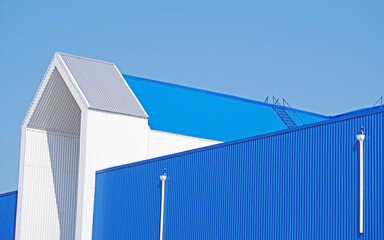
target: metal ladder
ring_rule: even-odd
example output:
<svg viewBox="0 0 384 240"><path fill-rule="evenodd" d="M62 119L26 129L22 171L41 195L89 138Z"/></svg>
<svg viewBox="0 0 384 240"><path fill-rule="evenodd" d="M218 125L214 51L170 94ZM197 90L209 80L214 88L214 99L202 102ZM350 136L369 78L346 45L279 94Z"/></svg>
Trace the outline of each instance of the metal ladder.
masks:
<svg viewBox="0 0 384 240"><path fill-rule="evenodd" d="M285 109L285 105L286 105L291 109L292 109L288 103L286 102L284 98L282 98L283 104L282 106L279 102L279 98L274 98L276 97L272 96L273 97L272 108L281 119L287 127L288 128L298 127L297 126L297 125L293 119L291 117L286 111ZM298 115L293 111L293 112L302 123L303 126L304 124L304 123ZM265 102L268 102L268 96L266 100Z"/></svg>

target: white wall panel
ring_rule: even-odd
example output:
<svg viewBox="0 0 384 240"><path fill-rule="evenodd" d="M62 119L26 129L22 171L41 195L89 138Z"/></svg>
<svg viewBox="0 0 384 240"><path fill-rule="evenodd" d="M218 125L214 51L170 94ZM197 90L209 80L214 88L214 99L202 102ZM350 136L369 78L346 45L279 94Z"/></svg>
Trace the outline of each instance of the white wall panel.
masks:
<svg viewBox="0 0 384 240"><path fill-rule="evenodd" d="M103 112L95 110L89 110L87 113L86 127L85 150L84 175L80 179L82 187L78 190L83 192L81 206L79 206L77 228L81 230L77 232L77 239L91 239L92 235L93 211L95 180L95 172L98 170L118 165L125 164L146 159L147 153L148 131L149 129L147 119L134 117L126 115Z"/></svg>
<svg viewBox="0 0 384 240"><path fill-rule="evenodd" d="M76 239L92 239L92 233L95 179L95 172L101 169L134 162L219 143L215 141L152 130L149 129L147 119L89 109L82 117L82 135L81 146L85 155L79 158L80 144L80 136L32 129L26 129L26 139L23 182L23 195L21 219L19 225L21 226L20 239L74 239L76 233ZM81 166L79 171L79 160Z"/></svg>
<svg viewBox="0 0 384 240"><path fill-rule="evenodd" d="M147 158L153 158L193 149L207 146L220 143L219 141L210 140L198 138L182 135L165 132L153 130L149 130Z"/></svg>
<svg viewBox="0 0 384 240"><path fill-rule="evenodd" d="M80 174L79 183L79 197L81 194L81 201L79 198L77 217L77 239L92 239L93 208L94 204L95 172L98 170L139 161L154 157L178 152L219 143L220 142L157 131L149 130L147 119L140 118L94 110L88 110L85 124L85 138L83 139L85 143L85 161Z"/></svg>
<svg viewBox="0 0 384 240"><path fill-rule="evenodd" d="M86 145L87 153L86 159L91 161L86 161L86 165L93 171L95 171L114 166L146 159L148 126L147 119L140 118L123 115L92 110L88 111L87 120L87 141ZM94 187L94 176L92 176L92 181L88 187Z"/></svg>
<svg viewBox="0 0 384 240"><path fill-rule="evenodd" d="M18 234L19 239L74 239L75 229L76 206L77 190L79 146L79 136L54 133L31 129L26 129L25 153L22 197L20 213L21 216L19 224L20 231Z"/></svg>

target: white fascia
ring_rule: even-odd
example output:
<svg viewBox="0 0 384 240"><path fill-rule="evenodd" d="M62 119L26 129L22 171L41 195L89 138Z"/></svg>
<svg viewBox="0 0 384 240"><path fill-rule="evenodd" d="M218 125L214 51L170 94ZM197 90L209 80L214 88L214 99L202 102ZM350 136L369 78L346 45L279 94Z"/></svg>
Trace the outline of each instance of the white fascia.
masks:
<svg viewBox="0 0 384 240"><path fill-rule="evenodd" d="M85 110L89 109L90 106L84 95L70 72L59 54L56 52L47 70L29 109L20 128L26 128L28 125L40 100L47 85L55 68L57 69L75 100L82 112Z"/></svg>
<svg viewBox="0 0 384 240"><path fill-rule="evenodd" d="M141 109L145 114L148 119L149 117L149 116L143 107L133 91L132 90L125 79L124 78L119 70L115 64L113 65L114 67L120 74L119 74L121 78L127 87L134 98L140 107Z"/></svg>

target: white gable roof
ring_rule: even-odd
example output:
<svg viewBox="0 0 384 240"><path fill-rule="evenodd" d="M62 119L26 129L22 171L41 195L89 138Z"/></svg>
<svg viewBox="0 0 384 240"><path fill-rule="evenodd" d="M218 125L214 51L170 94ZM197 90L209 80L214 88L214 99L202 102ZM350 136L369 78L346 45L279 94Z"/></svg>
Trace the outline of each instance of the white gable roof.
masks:
<svg viewBox="0 0 384 240"><path fill-rule="evenodd" d="M90 59L76 56L62 53L57 53L67 67L73 78L84 95L88 103L90 108L95 109L120 113L146 118L148 117L146 113L142 107L117 68L113 63Z"/></svg>
<svg viewBox="0 0 384 240"><path fill-rule="evenodd" d="M25 118L22 126L39 125L36 119L40 119L44 122L48 116L48 112L39 110L39 112L47 112L46 116L39 113L39 118L35 118L31 119L36 109L46 106L50 100L45 98L45 90L49 90L49 82L53 81L59 77L62 78L65 84L77 103L81 110L83 108L93 109L122 114L143 118L148 118L147 114L119 71L116 66L112 63L56 52Z"/></svg>

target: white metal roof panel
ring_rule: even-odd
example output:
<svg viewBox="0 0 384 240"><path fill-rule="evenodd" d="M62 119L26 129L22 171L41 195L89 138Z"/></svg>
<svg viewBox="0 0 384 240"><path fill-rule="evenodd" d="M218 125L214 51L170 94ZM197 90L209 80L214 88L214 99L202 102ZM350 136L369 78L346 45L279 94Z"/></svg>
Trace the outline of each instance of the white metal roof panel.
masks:
<svg viewBox="0 0 384 240"><path fill-rule="evenodd" d="M132 91L114 64L107 62L85 58L62 53L58 53L78 86L89 104L89 108L125 114L140 117L147 118L148 116Z"/></svg>
<svg viewBox="0 0 384 240"><path fill-rule="evenodd" d="M81 111L80 109L61 76L56 68L53 71L49 81L45 88L32 117L29 123L28 127L66 133L80 135L81 115Z"/></svg>

